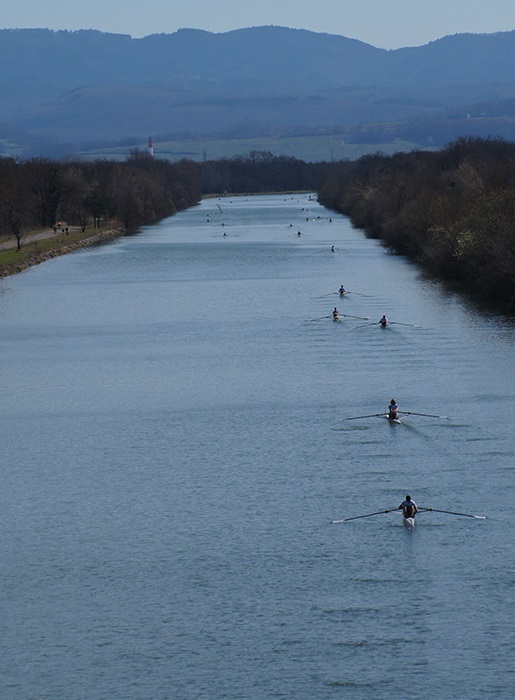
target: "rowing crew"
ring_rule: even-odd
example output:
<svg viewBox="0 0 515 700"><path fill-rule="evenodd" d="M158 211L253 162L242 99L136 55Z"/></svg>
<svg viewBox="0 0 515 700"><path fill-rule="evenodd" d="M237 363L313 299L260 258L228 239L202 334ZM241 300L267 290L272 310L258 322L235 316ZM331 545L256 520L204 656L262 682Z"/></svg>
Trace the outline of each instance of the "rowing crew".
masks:
<svg viewBox="0 0 515 700"><path fill-rule="evenodd" d="M482 520L487 518L481 515L477 515L422 506L419 508L408 494L404 501L396 508L387 509L365 514L331 521L333 524L346 522L392 512L402 511L404 522L408 529L413 530L415 523L415 515L419 512L429 512L444 513L459 516Z"/></svg>
<svg viewBox="0 0 515 700"><path fill-rule="evenodd" d="M338 321L339 319L339 313L337 307L335 306L333 310L332 315L333 321Z"/></svg>

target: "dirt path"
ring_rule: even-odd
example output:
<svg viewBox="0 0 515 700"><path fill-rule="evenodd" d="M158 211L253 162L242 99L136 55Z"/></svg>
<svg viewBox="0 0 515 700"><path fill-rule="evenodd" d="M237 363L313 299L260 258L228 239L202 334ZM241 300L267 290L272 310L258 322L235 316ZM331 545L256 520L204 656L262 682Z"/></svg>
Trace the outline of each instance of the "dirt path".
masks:
<svg viewBox="0 0 515 700"><path fill-rule="evenodd" d="M35 234L25 235L22 236L21 241L22 246L36 241L51 238L55 235L53 229L48 229ZM6 240L0 244L0 250L4 250L15 249L17 246L17 241L15 237L11 237Z"/></svg>
<svg viewBox="0 0 515 700"><path fill-rule="evenodd" d="M77 234L82 232L79 226L69 230L71 240L68 239L67 235L59 230L55 235L53 229L40 231L36 233L24 235L21 240L21 258L15 262L0 265L0 277L5 277L14 274L58 256L73 252L74 250L117 238L125 234L122 230L107 229L85 232L77 238ZM37 245L32 250L29 245L45 239L55 239L49 249L41 252L37 252ZM0 243L0 251L17 249L17 242L14 236Z"/></svg>

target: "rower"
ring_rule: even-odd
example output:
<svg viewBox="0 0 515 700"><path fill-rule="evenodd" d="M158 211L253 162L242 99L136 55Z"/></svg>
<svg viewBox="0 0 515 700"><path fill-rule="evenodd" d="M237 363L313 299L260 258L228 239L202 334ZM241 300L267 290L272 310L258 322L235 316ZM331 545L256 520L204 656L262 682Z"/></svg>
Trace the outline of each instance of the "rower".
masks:
<svg viewBox="0 0 515 700"><path fill-rule="evenodd" d="M339 289L339 295L343 297L346 291L343 285L341 285Z"/></svg>
<svg viewBox="0 0 515 700"><path fill-rule="evenodd" d="M392 420L394 420L398 419L398 406L394 398L392 398L388 407L388 418Z"/></svg>
<svg viewBox="0 0 515 700"><path fill-rule="evenodd" d="M388 324L388 320L386 316L384 315L383 315L379 322L379 323L382 327L386 327Z"/></svg>
<svg viewBox="0 0 515 700"><path fill-rule="evenodd" d="M418 510L416 503L412 500L410 495L406 495L405 500L400 504L399 509L402 509L404 518L414 518Z"/></svg>
<svg viewBox="0 0 515 700"><path fill-rule="evenodd" d="M335 247L333 244L331 247L331 252L334 253L335 251Z"/></svg>
<svg viewBox="0 0 515 700"><path fill-rule="evenodd" d="M339 315L337 307L334 307L332 314L332 316L334 321L338 321L339 319Z"/></svg>

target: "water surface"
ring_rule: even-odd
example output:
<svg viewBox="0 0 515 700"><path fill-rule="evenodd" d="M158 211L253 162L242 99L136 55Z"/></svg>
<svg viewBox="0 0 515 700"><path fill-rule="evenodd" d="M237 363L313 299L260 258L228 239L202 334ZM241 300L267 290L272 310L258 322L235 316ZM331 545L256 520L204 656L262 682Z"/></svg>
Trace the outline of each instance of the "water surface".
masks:
<svg viewBox="0 0 515 700"><path fill-rule="evenodd" d="M0 282L2 413L1 577L2 609L1 663L3 700L286 698L294 700L406 697L419 698L509 698L513 697L512 538L513 506L511 494L514 441L514 338L512 321L477 310L355 230L345 218L325 210L307 195L213 199L128 238L53 260ZM415 532L406 532L397 513L332 525L330 520L395 507L409 491L419 505L488 516L487 521L435 513L420 514ZM379 418L340 422L339 418L383 412L393 395L405 410L448 416L448 420L412 416L400 426ZM384 312L395 323L383 330L376 324ZM342 285L356 293L341 300L334 292ZM338 324L328 318L335 304L344 315Z"/></svg>

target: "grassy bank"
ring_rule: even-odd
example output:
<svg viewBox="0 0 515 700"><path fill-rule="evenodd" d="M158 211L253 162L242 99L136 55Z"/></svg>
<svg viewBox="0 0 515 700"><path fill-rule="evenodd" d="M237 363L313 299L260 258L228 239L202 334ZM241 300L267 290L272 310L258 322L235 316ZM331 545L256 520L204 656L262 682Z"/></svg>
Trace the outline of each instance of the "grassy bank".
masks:
<svg viewBox="0 0 515 700"><path fill-rule="evenodd" d="M38 231L33 231L22 237L20 251L13 247L0 250L0 278L21 272L29 267L43 262L54 257L69 253L80 248L92 245L119 237L123 232L111 229L99 229L87 228L83 233L80 229L70 231L69 234ZM0 237L0 244L13 243L13 238Z"/></svg>

